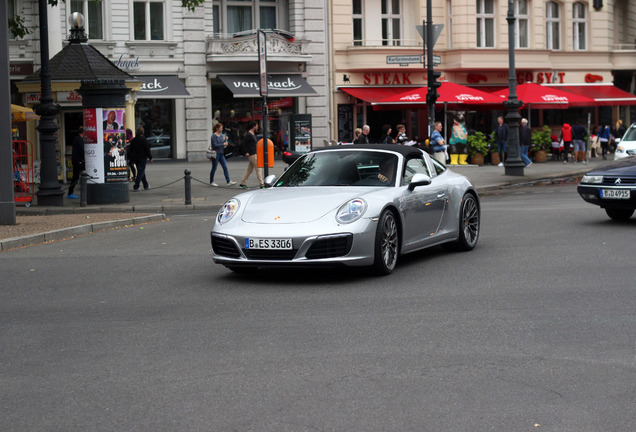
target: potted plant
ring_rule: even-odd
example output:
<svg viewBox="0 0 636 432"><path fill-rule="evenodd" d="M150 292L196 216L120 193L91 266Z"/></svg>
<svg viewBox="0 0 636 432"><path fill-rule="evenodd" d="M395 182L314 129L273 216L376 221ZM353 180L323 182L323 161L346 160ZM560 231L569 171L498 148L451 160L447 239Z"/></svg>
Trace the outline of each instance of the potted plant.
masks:
<svg viewBox="0 0 636 432"><path fill-rule="evenodd" d="M478 131L468 136L467 140L468 152L472 164L480 165L484 165L484 155L488 154L489 144L489 140L487 136L481 132Z"/></svg>
<svg viewBox="0 0 636 432"><path fill-rule="evenodd" d="M551 150L552 144L551 131L548 125L544 125L542 129L536 130L532 132L531 139L532 145L531 150L534 155L534 162L545 162L547 159L547 152Z"/></svg>
<svg viewBox="0 0 636 432"><path fill-rule="evenodd" d="M494 165L498 165L501 161L499 156L498 147L496 143L495 135L495 131L493 131L490 135L489 147L490 151L490 156L491 164Z"/></svg>

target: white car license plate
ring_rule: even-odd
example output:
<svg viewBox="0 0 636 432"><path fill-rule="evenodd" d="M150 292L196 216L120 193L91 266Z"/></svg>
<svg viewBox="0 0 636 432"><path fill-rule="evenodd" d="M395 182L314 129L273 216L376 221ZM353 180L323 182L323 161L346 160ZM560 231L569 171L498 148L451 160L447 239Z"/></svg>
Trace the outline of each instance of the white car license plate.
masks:
<svg viewBox="0 0 636 432"><path fill-rule="evenodd" d="M630 199L630 190L618 189L601 189L601 197L607 199Z"/></svg>
<svg viewBox="0 0 636 432"><path fill-rule="evenodd" d="M292 239L272 239L250 238L245 238L245 249L258 249L281 250L288 250L292 249Z"/></svg>

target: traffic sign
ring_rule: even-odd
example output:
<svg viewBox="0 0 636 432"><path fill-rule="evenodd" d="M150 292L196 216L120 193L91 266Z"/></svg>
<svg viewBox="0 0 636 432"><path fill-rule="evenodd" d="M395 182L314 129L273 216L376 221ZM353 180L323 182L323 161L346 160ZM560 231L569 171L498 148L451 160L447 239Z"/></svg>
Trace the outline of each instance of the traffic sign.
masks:
<svg viewBox="0 0 636 432"><path fill-rule="evenodd" d="M433 24L433 41L432 46L434 46L438 38L439 37L444 26L443 24ZM417 25L416 28L420 35L422 37L424 42L424 46L427 46L427 40L426 33L425 29L423 25Z"/></svg>

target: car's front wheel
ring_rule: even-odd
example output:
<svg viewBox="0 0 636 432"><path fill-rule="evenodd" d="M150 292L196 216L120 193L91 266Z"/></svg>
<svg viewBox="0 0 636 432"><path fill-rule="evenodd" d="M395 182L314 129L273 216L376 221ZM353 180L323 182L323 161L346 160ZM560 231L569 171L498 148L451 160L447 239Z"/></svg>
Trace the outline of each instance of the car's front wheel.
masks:
<svg viewBox="0 0 636 432"><path fill-rule="evenodd" d="M463 198L459 216L460 220L459 235L456 246L460 251L468 251L473 249L476 245L478 240L480 229L480 209L476 198L473 194L467 193Z"/></svg>
<svg viewBox="0 0 636 432"><path fill-rule="evenodd" d="M390 274L395 267L398 258L399 248L399 236L397 222L393 213L389 210L385 210L380 217L376 230L374 254L374 269L377 274L384 275Z"/></svg>
<svg viewBox="0 0 636 432"><path fill-rule="evenodd" d="M633 215L634 211L634 209L615 208L606 208L605 210L607 214L611 219L616 220L620 220L622 221L627 220Z"/></svg>

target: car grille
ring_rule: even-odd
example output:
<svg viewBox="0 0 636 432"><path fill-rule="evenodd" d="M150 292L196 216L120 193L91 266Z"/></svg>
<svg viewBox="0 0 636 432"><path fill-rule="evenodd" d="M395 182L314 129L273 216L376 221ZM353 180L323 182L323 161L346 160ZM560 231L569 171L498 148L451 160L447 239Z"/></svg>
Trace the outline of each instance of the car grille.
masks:
<svg viewBox="0 0 636 432"><path fill-rule="evenodd" d="M313 259L330 258L347 255L351 248L353 235L349 234L345 236L341 236L324 238L318 238L311 246L306 254L306 259Z"/></svg>
<svg viewBox="0 0 636 432"><path fill-rule="evenodd" d="M625 185L636 185L636 178L628 178L616 176L604 176L603 179L603 184L606 185L618 186ZM617 179L619 179L620 177L620 183L616 183Z"/></svg>
<svg viewBox="0 0 636 432"><path fill-rule="evenodd" d="M224 256L234 258L240 258L240 252L235 243L230 239L219 237L212 235L212 248L215 254L220 256Z"/></svg>
<svg viewBox="0 0 636 432"><path fill-rule="evenodd" d="M265 260L292 260L295 256L297 252L297 249L287 250L276 250L254 249L243 249L243 252L248 259Z"/></svg>

